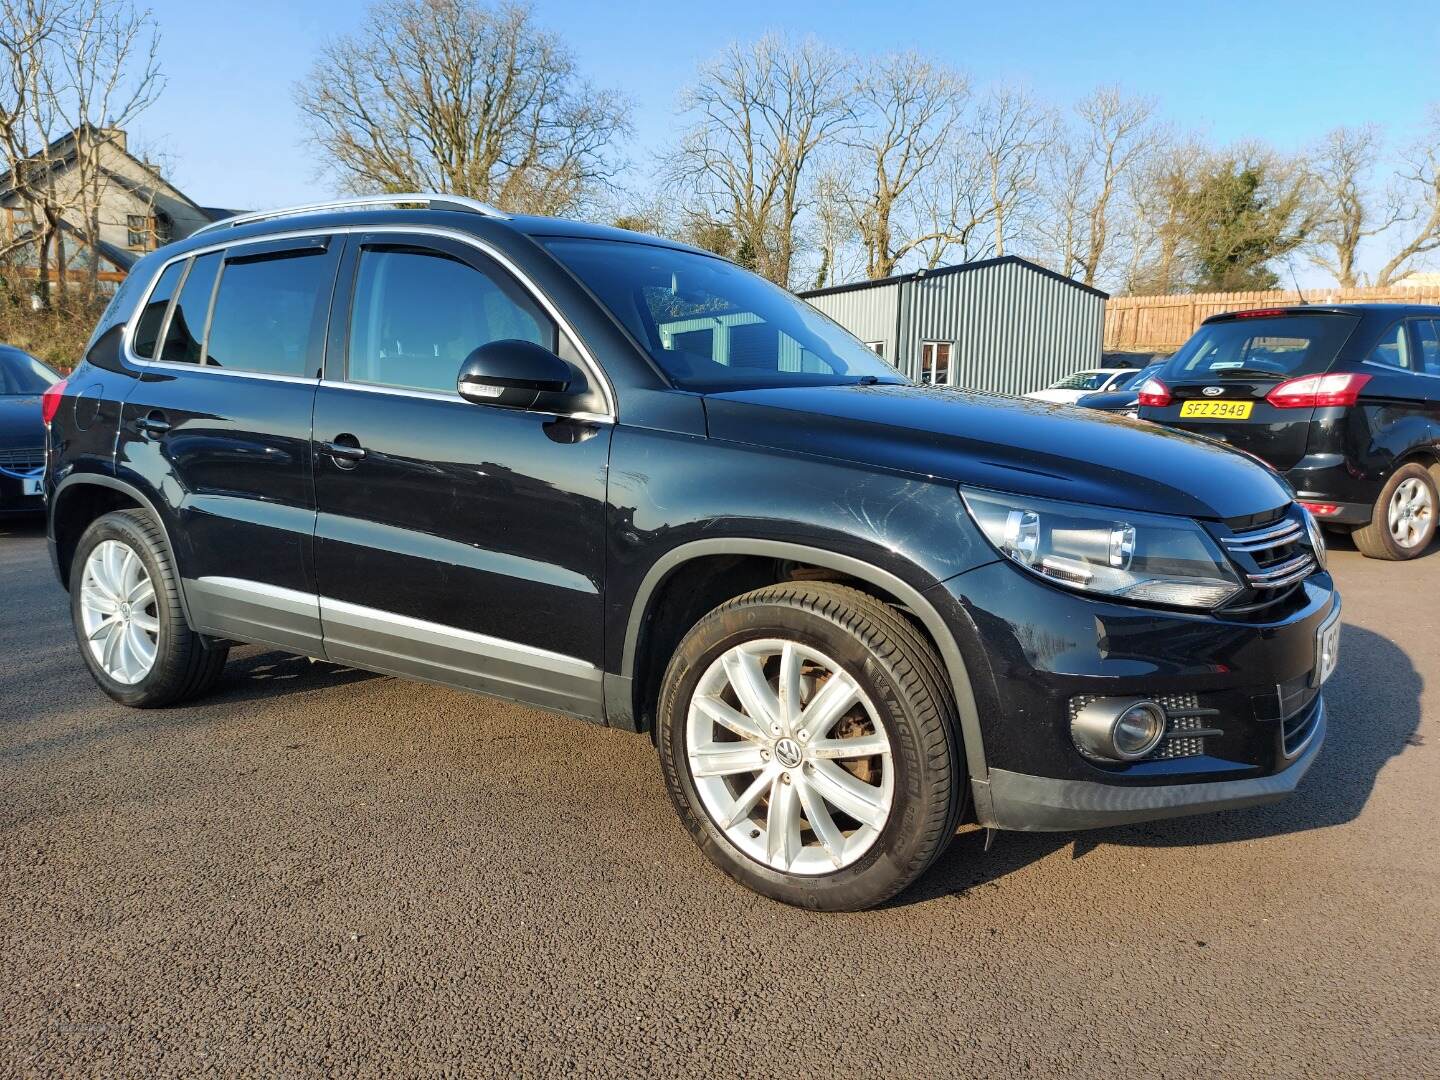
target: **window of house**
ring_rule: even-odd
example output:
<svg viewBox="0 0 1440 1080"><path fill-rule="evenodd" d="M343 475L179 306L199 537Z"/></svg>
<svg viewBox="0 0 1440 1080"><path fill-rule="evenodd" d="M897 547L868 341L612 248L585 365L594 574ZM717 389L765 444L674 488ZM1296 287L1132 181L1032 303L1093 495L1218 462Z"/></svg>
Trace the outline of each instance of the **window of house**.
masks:
<svg viewBox="0 0 1440 1080"><path fill-rule="evenodd" d="M150 251L170 242L173 237L173 224L167 215L158 212L154 214L128 214L126 218L127 230L127 247L132 250L143 251Z"/></svg>
<svg viewBox="0 0 1440 1080"><path fill-rule="evenodd" d="M297 376L316 376L319 368L325 314L333 276L334 261L320 248L228 258L222 267L206 342L206 363L240 371Z"/></svg>
<svg viewBox="0 0 1440 1080"><path fill-rule="evenodd" d="M921 347L921 364L920 381L925 384L948 385L950 381L950 365L952 342L925 341Z"/></svg>
<svg viewBox="0 0 1440 1080"><path fill-rule="evenodd" d="M884 341L871 341L865 343L866 347L879 356L885 358L885 345Z"/></svg>
<svg viewBox="0 0 1440 1080"><path fill-rule="evenodd" d="M555 349L557 327L503 271L487 273L441 252L387 249L363 250L357 274L349 338L347 378L353 381L411 389L454 392L460 365L474 349L497 340L521 339Z"/></svg>

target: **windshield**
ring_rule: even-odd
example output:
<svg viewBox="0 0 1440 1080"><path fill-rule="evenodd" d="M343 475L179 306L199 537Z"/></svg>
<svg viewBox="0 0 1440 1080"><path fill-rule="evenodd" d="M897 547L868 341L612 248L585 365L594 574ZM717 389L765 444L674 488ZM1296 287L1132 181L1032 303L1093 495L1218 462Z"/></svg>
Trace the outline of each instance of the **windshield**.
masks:
<svg viewBox="0 0 1440 1080"><path fill-rule="evenodd" d="M0 395L12 396L41 394L60 379L59 375L39 361L18 350L6 350L0 353Z"/></svg>
<svg viewBox="0 0 1440 1080"><path fill-rule="evenodd" d="M1191 379L1262 378L1278 380L1327 370L1359 320L1352 316L1326 314L1236 319L1203 325L1169 362L1162 377L1176 382Z"/></svg>
<svg viewBox="0 0 1440 1080"><path fill-rule="evenodd" d="M763 387L871 382L905 383L905 379L870 349L805 302L756 275L718 258L646 244L587 239L556 238L543 241L548 250L591 290L652 357L653 361L678 387L701 392Z"/></svg>
<svg viewBox="0 0 1440 1080"><path fill-rule="evenodd" d="M1093 371L1091 372L1080 372L1052 384L1050 389L1057 390L1096 391L1102 388L1113 373Z"/></svg>

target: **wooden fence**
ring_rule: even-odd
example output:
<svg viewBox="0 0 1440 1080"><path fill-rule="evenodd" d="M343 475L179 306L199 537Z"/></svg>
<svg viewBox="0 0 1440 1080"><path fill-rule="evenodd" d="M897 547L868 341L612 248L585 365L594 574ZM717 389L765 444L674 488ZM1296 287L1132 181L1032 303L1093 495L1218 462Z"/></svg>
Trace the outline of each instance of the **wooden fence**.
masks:
<svg viewBox="0 0 1440 1080"><path fill-rule="evenodd" d="M1104 345L1106 351L1171 352L1186 341L1204 319L1212 315L1235 310L1302 303L1407 303L1440 304L1440 285L1409 288L1398 287L1306 290L1302 293L1284 290L1154 296L1122 296L1109 299L1106 306Z"/></svg>

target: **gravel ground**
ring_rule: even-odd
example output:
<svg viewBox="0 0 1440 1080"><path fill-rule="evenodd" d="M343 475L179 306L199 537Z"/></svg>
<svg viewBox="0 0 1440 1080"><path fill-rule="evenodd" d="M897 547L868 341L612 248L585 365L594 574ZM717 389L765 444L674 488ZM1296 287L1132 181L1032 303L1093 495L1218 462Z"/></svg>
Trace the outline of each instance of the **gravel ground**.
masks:
<svg viewBox="0 0 1440 1080"><path fill-rule="evenodd" d="M1070 836L1001 835L987 855L979 831L966 832L920 884L880 911L834 917L796 911L745 892L703 861L672 814L649 740L487 700L249 648L235 651L219 693L197 705L150 713L126 711L98 693L80 662L38 527L0 525L0 632L8 652L0 694L0 1075L403 1074L658 1076L997 1075L1440 1075L1440 551L1406 567L1370 562L1345 549L1333 554L1346 612L1341 670L1331 685L1331 741L1296 797L1268 808Z"/></svg>

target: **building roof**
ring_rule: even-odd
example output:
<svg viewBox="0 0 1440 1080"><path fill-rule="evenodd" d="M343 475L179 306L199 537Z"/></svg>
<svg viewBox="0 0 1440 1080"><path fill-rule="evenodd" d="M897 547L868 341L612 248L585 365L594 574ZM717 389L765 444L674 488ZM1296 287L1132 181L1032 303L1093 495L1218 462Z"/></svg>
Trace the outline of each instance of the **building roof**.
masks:
<svg viewBox="0 0 1440 1080"><path fill-rule="evenodd" d="M1010 255L891 276L886 278L832 286L798 293L803 298L808 299L852 291L990 268L1007 264L1015 264L1101 298L1109 299L1108 293L1084 284L1050 269L1018 256Z"/></svg>

